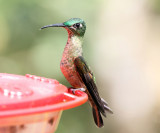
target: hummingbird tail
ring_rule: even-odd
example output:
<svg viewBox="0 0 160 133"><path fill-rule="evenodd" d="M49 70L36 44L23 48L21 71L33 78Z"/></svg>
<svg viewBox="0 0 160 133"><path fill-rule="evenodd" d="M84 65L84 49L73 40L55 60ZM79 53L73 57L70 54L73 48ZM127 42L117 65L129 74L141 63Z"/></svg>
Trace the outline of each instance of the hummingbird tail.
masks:
<svg viewBox="0 0 160 133"><path fill-rule="evenodd" d="M92 109L94 120L96 124L99 128L103 127L103 120L101 116L100 112L96 106L95 106L93 107L92 108Z"/></svg>
<svg viewBox="0 0 160 133"><path fill-rule="evenodd" d="M110 113L113 114L113 112L111 108L109 107L107 102L102 98L101 99L101 100L104 105L104 109Z"/></svg>

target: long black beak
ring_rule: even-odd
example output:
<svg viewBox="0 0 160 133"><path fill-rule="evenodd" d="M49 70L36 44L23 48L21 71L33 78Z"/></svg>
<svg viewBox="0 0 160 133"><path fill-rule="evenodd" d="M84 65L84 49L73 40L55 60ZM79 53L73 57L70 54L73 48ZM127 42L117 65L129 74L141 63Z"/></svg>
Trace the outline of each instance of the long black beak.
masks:
<svg viewBox="0 0 160 133"><path fill-rule="evenodd" d="M56 23L58 24L53 24L44 26L40 29L44 29L50 27L64 27L66 26L62 23Z"/></svg>

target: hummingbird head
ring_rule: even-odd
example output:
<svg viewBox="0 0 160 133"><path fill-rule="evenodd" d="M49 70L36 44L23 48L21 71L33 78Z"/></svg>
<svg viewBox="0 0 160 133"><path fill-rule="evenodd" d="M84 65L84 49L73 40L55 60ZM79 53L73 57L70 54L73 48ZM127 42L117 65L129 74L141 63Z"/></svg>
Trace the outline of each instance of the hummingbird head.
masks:
<svg viewBox="0 0 160 133"><path fill-rule="evenodd" d="M61 27L65 28L68 32L69 34L73 35L82 36L80 37L84 36L86 28L85 22L81 19L79 18L72 18L67 21L63 23L59 23L45 26L40 29L42 29L50 27Z"/></svg>

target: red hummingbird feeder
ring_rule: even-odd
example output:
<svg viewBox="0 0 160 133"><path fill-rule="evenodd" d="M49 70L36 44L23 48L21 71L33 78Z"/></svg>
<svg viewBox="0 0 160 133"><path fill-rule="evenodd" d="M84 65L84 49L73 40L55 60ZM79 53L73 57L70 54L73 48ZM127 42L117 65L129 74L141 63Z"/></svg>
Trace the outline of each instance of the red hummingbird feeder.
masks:
<svg viewBox="0 0 160 133"><path fill-rule="evenodd" d="M67 87L61 84L56 80L27 74L26 76L15 75L11 74L0 73L0 133L51 133L55 132L57 127L63 110L73 108L82 104L86 102L88 98L84 92L77 90L74 95L70 92L69 92Z"/></svg>

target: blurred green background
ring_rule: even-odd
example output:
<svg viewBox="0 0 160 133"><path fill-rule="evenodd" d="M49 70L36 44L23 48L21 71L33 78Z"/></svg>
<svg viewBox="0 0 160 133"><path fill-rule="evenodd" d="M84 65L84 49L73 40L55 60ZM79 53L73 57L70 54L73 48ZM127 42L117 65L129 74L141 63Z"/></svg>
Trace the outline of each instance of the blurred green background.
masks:
<svg viewBox="0 0 160 133"><path fill-rule="evenodd" d="M64 85L69 86L68 82L64 78L60 70L60 62L63 50L67 40L67 32L62 28L52 28L44 30L39 30L42 26L50 24L63 22L71 18L76 17L84 19L87 25L87 29L84 42L84 55L93 69L97 78L97 83L100 89L99 90L103 97L107 100L114 111L114 115L108 115L108 118L104 120L105 127L99 130L95 125L92 116L91 108L88 103L76 108L64 111L58 128L56 132L61 133L119 133L125 132L132 133L159 133L160 129L159 100L159 92L160 84L159 77L160 73L159 68L160 56L159 52L160 36L160 0L145 0L141 1L127 0L107 0L109 1L101 0L43 0L14 0L10 1L4 0L0 0L0 73L10 73L23 75L27 73L50 78L54 78Z"/></svg>

